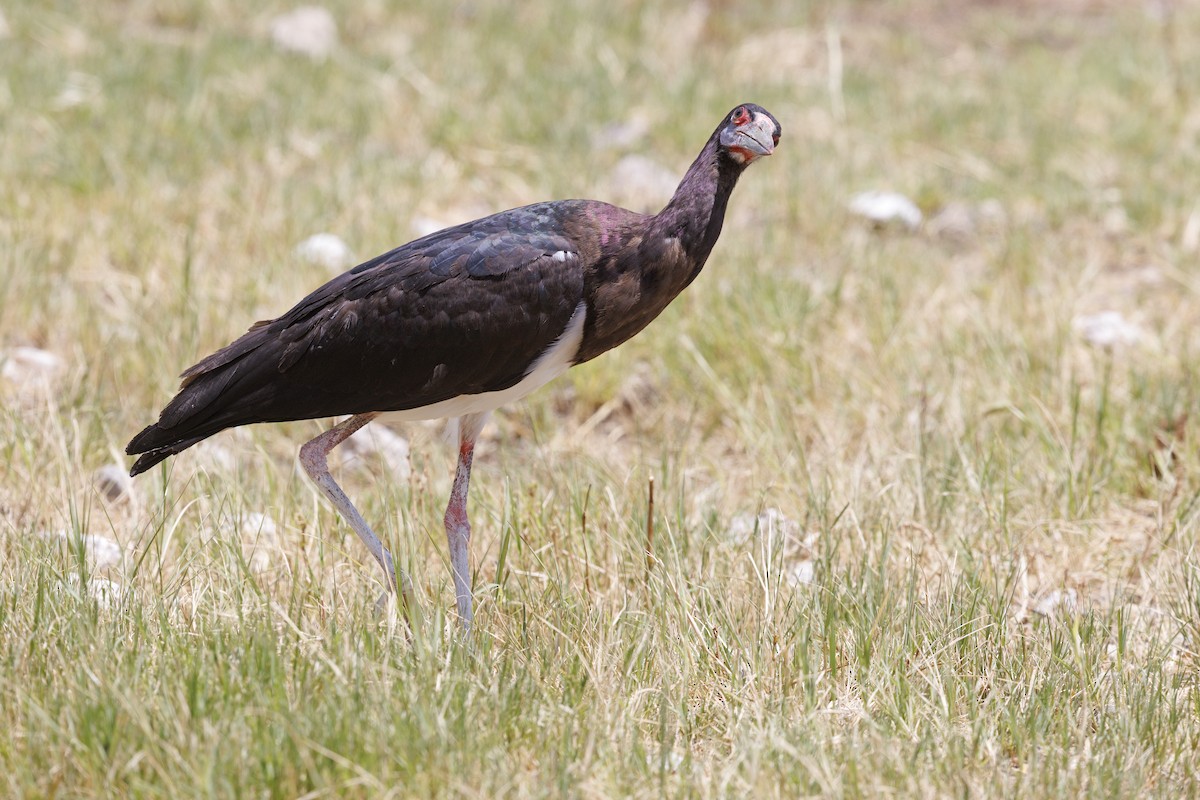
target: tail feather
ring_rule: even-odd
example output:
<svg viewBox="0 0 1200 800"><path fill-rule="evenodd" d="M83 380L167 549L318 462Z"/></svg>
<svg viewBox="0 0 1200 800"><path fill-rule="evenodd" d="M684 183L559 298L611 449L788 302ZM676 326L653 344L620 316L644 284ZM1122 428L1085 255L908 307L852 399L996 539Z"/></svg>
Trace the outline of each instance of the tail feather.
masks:
<svg viewBox="0 0 1200 800"><path fill-rule="evenodd" d="M163 410L157 422L148 426L131 439L125 450L128 455L140 455L131 468L131 476L136 476L164 460L229 427L258 421L254 416L244 413L232 399L245 400L240 394L226 393L237 374L236 365L219 365L213 372L197 372L188 377L177 394Z"/></svg>
<svg viewBox="0 0 1200 800"><path fill-rule="evenodd" d="M245 334L229 345L201 360L183 373L179 391L161 412L157 422L146 427L129 442L125 453L140 456L132 466L131 475L142 473L166 459L227 428L272 419L298 418L289 415L264 416L264 410L270 407L270 397L263 397L264 389L269 394L272 379L278 378L278 339L270 331L271 321L257 323Z"/></svg>
<svg viewBox="0 0 1200 800"><path fill-rule="evenodd" d="M136 449L138 440L152 433L160 433L156 425L151 425L131 441L126 451L129 455L140 454L139 458L134 462L130 472L131 477L142 473L168 458L208 438L212 434L207 434L184 439L170 444L143 450Z"/></svg>

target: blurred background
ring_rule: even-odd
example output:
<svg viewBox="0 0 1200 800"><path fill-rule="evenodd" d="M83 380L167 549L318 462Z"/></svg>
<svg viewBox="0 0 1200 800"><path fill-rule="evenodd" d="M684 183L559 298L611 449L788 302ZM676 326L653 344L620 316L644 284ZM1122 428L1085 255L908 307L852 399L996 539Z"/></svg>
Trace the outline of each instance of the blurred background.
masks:
<svg viewBox="0 0 1200 800"><path fill-rule="evenodd" d="M948 794L1194 791L1196 610L1200 607L1196 412L1200 309L1200 4L1179 0L877 0L873 2L522 2L263 4L183 0L77 3L0 1L0 625L13 672L2 701L15 744L0 749L14 794L47 790L53 766L96 795L164 781L178 793L200 792L205 769L228 791L274 781L280 796L347 787L355 770L321 752L342 752L378 783L537 794L531 763L556 772L566 793L643 795L690 786L705 794ZM414 663L367 613L376 589L366 552L295 471L295 448L321 428L316 421L229 431L132 484L123 445L171 398L181 370L354 264L438 228L529 202L582 196L657 211L724 113L745 100L766 106L784 127L778 152L743 176L707 270L645 334L502 413L488 427L472 487L485 658ZM431 608L451 595L439 522L453 464L434 425L382 431L345 455L346 487L409 568ZM455 673L454 709L481 724L476 752L424 717L445 675ZM79 653L114 654L150 631L150 661L182 664L177 674L117 658L81 669ZM156 730L192 692L212 701L205 731ZM351 677L342 682L271 661L282 640ZM291 732L246 726L230 685ZM404 694L412 719L388 718L364 686ZM495 665L513 684L509 704L486 705ZM59 647L27 650L51 625ZM246 648L262 657L254 668L228 655ZM134 734L104 740L118 719ZM588 687L564 696L564 674ZM258 757L261 774L229 754Z"/></svg>

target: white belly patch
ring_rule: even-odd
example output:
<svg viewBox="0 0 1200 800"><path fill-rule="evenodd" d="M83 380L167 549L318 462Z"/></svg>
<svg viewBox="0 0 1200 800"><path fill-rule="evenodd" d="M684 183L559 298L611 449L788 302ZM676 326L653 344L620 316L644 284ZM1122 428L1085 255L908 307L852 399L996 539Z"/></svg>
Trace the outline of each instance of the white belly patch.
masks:
<svg viewBox="0 0 1200 800"><path fill-rule="evenodd" d="M573 363L582 342L587 303L581 302L576 308L562 333L535 361L524 377L516 384L504 390L470 395L462 395L422 407L400 411L386 412L379 415L379 420L402 421L426 420L486 413L523 397L544 385L567 370Z"/></svg>

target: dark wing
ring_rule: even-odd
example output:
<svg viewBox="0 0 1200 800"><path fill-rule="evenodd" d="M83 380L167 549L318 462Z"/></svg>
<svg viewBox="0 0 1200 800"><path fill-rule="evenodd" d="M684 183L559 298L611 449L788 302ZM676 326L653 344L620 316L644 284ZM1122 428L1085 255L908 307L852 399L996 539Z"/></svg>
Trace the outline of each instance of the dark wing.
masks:
<svg viewBox="0 0 1200 800"><path fill-rule="evenodd" d="M185 371L180 392L162 413L159 421L130 442L129 453L146 452L243 424L417 408L457 396L505 389L519 382L535 359L562 333L583 296L583 268L573 242L561 232L571 206L564 204L539 204L509 211L432 234L362 264L322 286L276 320L257 323L241 338Z"/></svg>

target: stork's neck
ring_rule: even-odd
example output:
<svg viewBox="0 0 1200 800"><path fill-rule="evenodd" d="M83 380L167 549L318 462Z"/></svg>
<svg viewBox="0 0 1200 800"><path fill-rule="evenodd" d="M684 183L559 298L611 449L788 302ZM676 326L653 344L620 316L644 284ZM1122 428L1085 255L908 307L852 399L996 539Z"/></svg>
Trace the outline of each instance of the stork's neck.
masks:
<svg viewBox="0 0 1200 800"><path fill-rule="evenodd" d="M708 142L686 173L669 203L653 220L652 228L661 235L677 238L694 264L695 273L701 268L720 235L729 196L743 168L718 151L716 135Z"/></svg>

